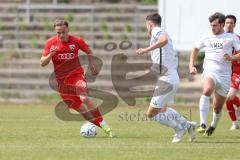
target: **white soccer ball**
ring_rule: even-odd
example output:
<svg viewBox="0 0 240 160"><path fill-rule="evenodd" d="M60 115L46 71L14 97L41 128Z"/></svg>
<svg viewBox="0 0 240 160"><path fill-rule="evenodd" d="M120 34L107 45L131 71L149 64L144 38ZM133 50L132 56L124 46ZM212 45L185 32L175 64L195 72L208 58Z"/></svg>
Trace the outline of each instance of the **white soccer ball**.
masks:
<svg viewBox="0 0 240 160"><path fill-rule="evenodd" d="M82 136L87 138L94 137L97 135L97 126L89 122L88 122L84 124L83 124L80 130L81 137Z"/></svg>

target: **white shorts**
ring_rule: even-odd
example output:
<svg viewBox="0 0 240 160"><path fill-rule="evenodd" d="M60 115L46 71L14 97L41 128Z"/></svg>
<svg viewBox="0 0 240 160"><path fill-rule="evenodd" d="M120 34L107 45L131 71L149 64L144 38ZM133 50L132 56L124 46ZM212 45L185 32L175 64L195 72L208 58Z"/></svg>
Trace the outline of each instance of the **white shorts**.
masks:
<svg viewBox="0 0 240 160"><path fill-rule="evenodd" d="M227 97L227 95L229 91L231 84L231 78L230 74L229 76L223 76L216 73L207 71L203 71L202 75L204 79L204 77L209 77L214 81L215 85L215 92L216 92L220 95L226 97Z"/></svg>
<svg viewBox="0 0 240 160"><path fill-rule="evenodd" d="M167 76L163 76L158 80L157 85L155 88L155 90L152 98L150 104L151 107L158 108L163 108L168 104L171 102L172 103L173 103L173 99L175 94L177 91L179 84L179 79L178 74L173 74L175 75Z"/></svg>

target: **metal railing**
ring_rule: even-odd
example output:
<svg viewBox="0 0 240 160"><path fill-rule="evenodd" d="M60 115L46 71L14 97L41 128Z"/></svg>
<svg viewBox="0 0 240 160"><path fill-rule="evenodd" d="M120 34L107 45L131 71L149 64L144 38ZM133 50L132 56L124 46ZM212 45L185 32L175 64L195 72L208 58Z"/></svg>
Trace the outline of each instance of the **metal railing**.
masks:
<svg viewBox="0 0 240 160"><path fill-rule="evenodd" d="M90 29L91 37L90 44L92 48L94 48L95 38L94 33L96 32L94 31L95 25L95 12L96 8L95 5L62 5L57 3L57 0L53 0L54 3L52 4L30 4L30 0L26 0L26 5L21 5L17 7L16 16L16 47L19 48L20 48L20 32L19 21L20 9L21 11L24 10L25 12L25 19L26 23L31 23L31 12L35 10L80 10L85 10L89 11L89 20L91 28ZM139 17L139 13L148 10L154 10L158 8L156 6L156 8L152 6L141 6L137 5L133 8L135 11L134 17L134 21L135 25L134 24L135 30L135 46L138 47L139 37L139 21L138 23Z"/></svg>
<svg viewBox="0 0 240 160"><path fill-rule="evenodd" d="M31 0L26 0L26 19L29 24L30 21L30 16L31 4ZM54 5L58 5L58 0L52 0L52 4Z"/></svg>
<svg viewBox="0 0 240 160"><path fill-rule="evenodd" d="M94 5L83 5L79 6L73 5L44 5L38 4L40 5L21 5L17 7L16 14L16 32L15 30L16 38L16 47L19 48L20 46L20 33L19 20L20 10L25 10L26 14L25 18L26 22L27 23L31 23L31 11L34 10L88 10L90 14L90 20L89 18L91 25L90 32L92 36L91 42L90 46L91 45L92 47L95 41L94 32L94 11ZM31 0L27 0L29 1Z"/></svg>

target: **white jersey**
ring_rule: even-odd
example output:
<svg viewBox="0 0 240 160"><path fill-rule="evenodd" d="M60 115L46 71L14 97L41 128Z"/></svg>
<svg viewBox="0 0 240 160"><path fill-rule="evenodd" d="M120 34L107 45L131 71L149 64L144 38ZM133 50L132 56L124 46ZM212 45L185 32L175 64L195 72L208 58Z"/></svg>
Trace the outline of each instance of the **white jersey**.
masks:
<svg viewBox="0 0 240 160"><path fill-rule="evenodd" d="M203 67L204 71L212 72L218 74L225 76L226 75L227 76L231 75L232 71L232 63L224 60L224 54L228 54L228 55L232 56L233 50L239 51L240 49L240 44L239 40L237 36L231 33L228 33L224 32L224 33L217 35L211 34L204 37L196 44L196 48L201 49L201 48L205 48L205 55Z"/></svg>
<svg viewBox="0 0 240 160"><path fill-rule="evenodd" d="M162 65L167 68L167 73L166 71L165 75L177 74L178 60L177 52L173 49L172 41L171 39L166 32L165 32L159 27L154 27L151 32L151 36L150 45L155 44L161 34L165 34L166 35L168 39L168 43L164 46L162 48ZM160 48L158 48L151 51L151 58L154 64L159 64L160 62Z"/></svg>

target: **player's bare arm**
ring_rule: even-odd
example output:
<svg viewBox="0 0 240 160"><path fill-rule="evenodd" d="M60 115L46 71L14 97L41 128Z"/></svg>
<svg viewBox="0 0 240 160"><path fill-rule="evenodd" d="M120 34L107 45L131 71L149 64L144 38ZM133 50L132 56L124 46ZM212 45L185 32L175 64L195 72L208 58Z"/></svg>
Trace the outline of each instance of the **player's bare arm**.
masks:
<svg viewBox="0 0 240 160"><path fill-rule="evenodd" d="M56 48L51 48L49 54L46 56L42 56L40 60L40 65L43 67L49 64L53 55L56 53Z"/></svg>
<svg viewBox="0 0 240 160"><path fill-rule="evenodd" d="M191 52L189 66L189 73L193 75L197 74L197 70L195 66L194 67L194 63L199 52L199 49L197 48L193 48Z"/></svg>
<svg viewBox="0 0 240 160"><path fill-rule="evenodd" d="M240 50L235 52L237 53L236 54L232 56L230 56L227 54L224 55L224 59L227 61L233 62L234 61L239 61L240 59Z"/></svg>
<svg viewBox="0 0 240 160"><path fill-rule="evenodd" d="M92 75L97 75L98 73L98 72L94 64L93 55L93 53L90 48L86 53L88 57L89 65L89 67L91 71Z"/></svg>
<svg viewBox="0 0 240 160"><path fill-rule="evenodd" d="M163 35L160 35L156 43L152 45L148 46L150 47L144 48L139 48L136 52L138 53L136 54L142 55L153 50L157 48L160 48L166 45L168 42L167 36L165 34L161 34Z"/></svg>

